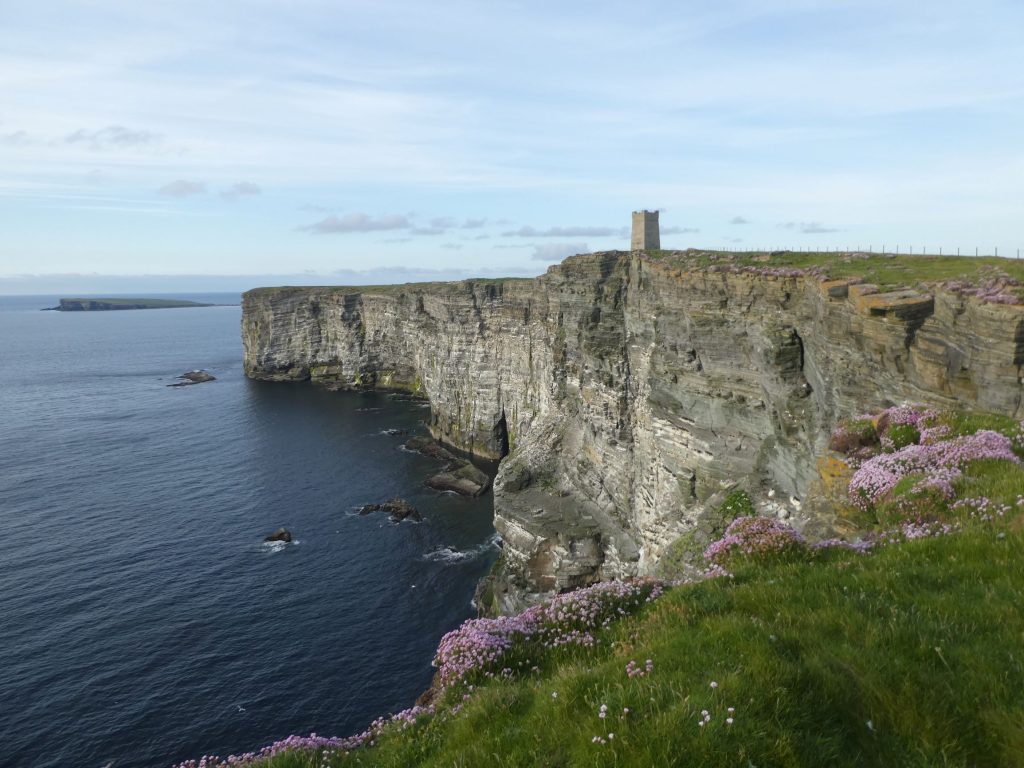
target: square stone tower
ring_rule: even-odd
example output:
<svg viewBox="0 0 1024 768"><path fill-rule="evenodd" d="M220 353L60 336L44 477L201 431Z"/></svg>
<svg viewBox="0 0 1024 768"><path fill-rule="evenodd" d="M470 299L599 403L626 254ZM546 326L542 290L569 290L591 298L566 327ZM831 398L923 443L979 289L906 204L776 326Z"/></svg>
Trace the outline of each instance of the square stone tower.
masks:
<svg viewBox="0 0 1024 768"><path fill-rule="evenodd" d="M643 210L632 212L632 227L631 250L660 250L659 212Z"/></svg>

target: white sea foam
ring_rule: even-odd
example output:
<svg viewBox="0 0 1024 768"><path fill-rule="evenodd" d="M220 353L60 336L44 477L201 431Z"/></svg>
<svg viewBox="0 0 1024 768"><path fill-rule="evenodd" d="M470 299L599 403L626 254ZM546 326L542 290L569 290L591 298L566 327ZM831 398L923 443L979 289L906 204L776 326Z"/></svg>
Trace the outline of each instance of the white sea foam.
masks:
<svg viewBox="0 0 1024 768"><path fill-rule="evenodd" d="M426 561L448 563L456 563L474 560L485 554L490 550L498 547L501 540L499 534L495 533L483 543L469 550L458 550L449 546L444 546L426 554L421 558Z"/></svg>
<svg viewBox="0 0 1024 768"><path fill-rule="evenodd" d="M474 559L479 554L475 550L465 551L460 551L446 546L433 551L423 556L423 559L427 561L450 563L462 562Z"/></svg>
<svg viewBox="0 0 1024 768"><path fill-rule="evenodd" d="M262 550L268 553L275 553L280 552L287 548L290 545L299 545L302 541L294 539L290 542L278 541L262 542L261 547Z"/></svg>

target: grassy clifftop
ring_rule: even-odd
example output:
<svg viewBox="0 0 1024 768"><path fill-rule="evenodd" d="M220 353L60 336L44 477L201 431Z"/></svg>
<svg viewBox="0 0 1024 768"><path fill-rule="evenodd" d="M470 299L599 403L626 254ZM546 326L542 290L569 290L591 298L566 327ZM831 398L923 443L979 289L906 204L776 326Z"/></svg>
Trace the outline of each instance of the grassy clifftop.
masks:
<svg viewBox="0 0 1024 768"><path fill-rule="evenodd" d="M884 254L856 252L742 252L691 249L683 251L664 250L644 252L643 259L685 270L741 270L772 275L791 273L794 277L801 274L821 279L854 280L887 289L902 287L932 289L938 286L990 299L1000 295L1002 303L1010 303L1009 296L1024 302L1024 260L990 257ZM396 296L413 290L439 293L451 290L471 290L474 285L522 285L530 282L531 278L475 278L457 282L429 282L386 285L348 286L292 286L257 288L247 292L254 297L300 295L313 291L329 295L367 295ZM577 259L600 258L615 254L626 256L627 252L607 252L571 257L568 263L578 263Z"/></svg>
<svg viewBox="0 0 1024 768"><path fill-rule="evenodd" d="M950 290L973 293L984 297L1002 295L1024 299L1024 260L989 257L884 254L857 252L726 252L691 249L686 251L655 251L646 255L649 260L684 269L715 270L739 269L767 273L790 270L825 279L848 279L876 285L882 288L910 287L927 289L942 286Z"/></svg>
<svg viewBox="0 0 1024 768"><path fill-rule="evenodd" d="M575 649L528 676L481 685L454 717L436 717L413 728L380 737L379 746L318 762L309 754L282 755L267 763L277 768L320 765L423 766L671 766L913 766L1024 765L1024 655L1020 652L1024 631L1024 539L1018 530L999 540L989 531L917 541L867 557L836 553L826 562L739 568L732 577L677 589L603 635L595 649ZM629 676L630 662L645 670L648 658L652 668L642 676Z"/></svg>
<svg viewBox="0 0 1024 768"><path fill-rule="evenodd" d="M904 407L839 425L832 437L833 459L848 466L849 507L865 524L857 540L809 543L780 520L750 516L751 508L733 499L723 513L739 515L705 554L708 569L694 579L595 585L514 617L474 620L447 636L438 650L434 697L349 739L293 738L226 763L280 768L357 766L1024 766L1024 445L1024 426L1009 418L981 414L939 413Z"/></svg>

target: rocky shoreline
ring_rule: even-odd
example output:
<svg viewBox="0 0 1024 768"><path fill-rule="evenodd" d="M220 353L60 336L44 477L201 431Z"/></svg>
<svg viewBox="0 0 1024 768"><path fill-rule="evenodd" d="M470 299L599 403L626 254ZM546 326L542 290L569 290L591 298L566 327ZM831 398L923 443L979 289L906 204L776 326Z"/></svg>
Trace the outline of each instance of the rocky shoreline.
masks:
<svg viewBox="0 0 1024 768"><path fill-rule="evenodd" d="M1023 415L1024 309L936 284L911 290L884 289L853 278L830 280L821 269L687 265L638 253L611 252L572 257L535 280L471 281L352 290L341 288L256 289L242 298L246 375L272 381L312 380L333 388L401 391L429 400L431 436L473 458L502 459L494 485L496 526L505 543L489 609L508 613L553 593L605 580L656 573L662 556L684 535L709 535L721 526L714 510L737 488L748 492L757 513L785 519L809 536L828 537L856 525L824 501L834 483L827 458L830 427L842 419L905 402ZM463 485L456 469L439 472L438 486L456 491Z"/></svg>

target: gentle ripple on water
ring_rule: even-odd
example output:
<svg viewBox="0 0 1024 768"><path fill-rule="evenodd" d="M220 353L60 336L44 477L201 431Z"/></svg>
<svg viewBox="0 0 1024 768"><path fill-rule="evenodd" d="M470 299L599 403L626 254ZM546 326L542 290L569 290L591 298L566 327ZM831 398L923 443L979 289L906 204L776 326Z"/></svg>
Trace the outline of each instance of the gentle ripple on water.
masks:
<svg viewBox="0 0 1024 768"><path fill-rule="evenodd" d="M157 766L206 753L241 752L293 733L351 734L379 715L408 706L431 679L430 659L439 637L469 615L471 591L494 557L491 500L442 496L421 485L435 465L423 456L398 451L401 438L380 434L383 428L417 429L426 412L419 405L382 396L330 393L305 385L277 385L247 381L242 373L238 307L70 314L35 311L56 301L0 297L0 520L5 534L0 551L0 699L0 764L7 766ZM424 523L393 525L384 518L351 516L352 507L398 495L409 499L426 516ZM212 371L218 381L192 387L166 388L176 375L198 366ZM299 542L277 550L261 545L262 536L283 524L294 531Z"/></svg>

